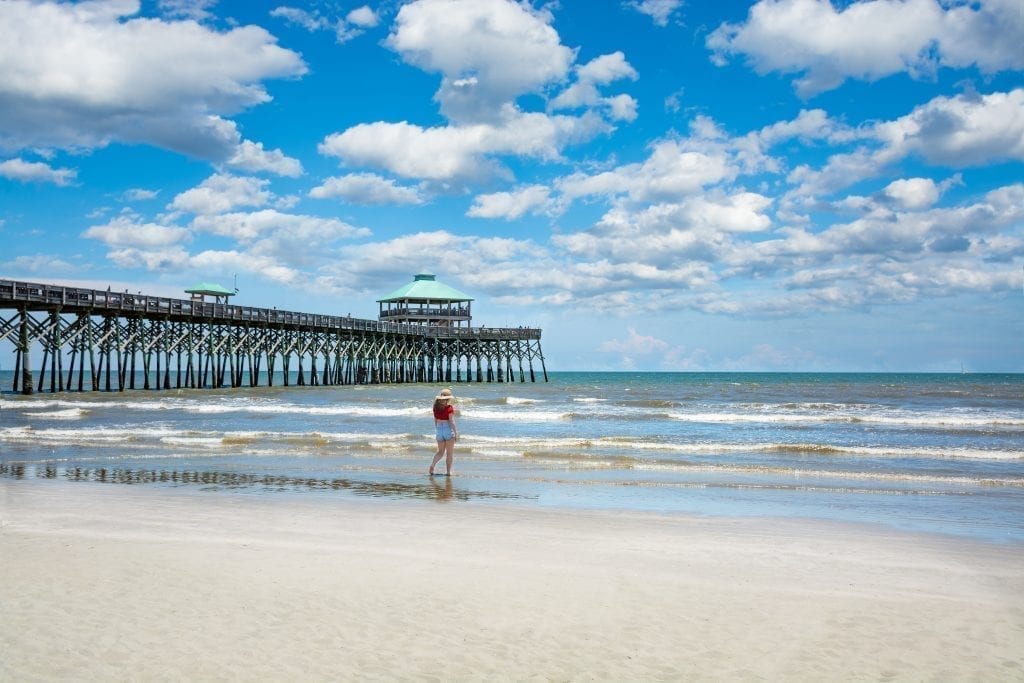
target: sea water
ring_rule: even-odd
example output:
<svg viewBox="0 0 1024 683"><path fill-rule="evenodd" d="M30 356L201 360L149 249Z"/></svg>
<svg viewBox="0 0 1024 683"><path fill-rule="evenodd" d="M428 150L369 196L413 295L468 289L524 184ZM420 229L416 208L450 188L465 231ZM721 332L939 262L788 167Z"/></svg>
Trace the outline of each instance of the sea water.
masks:
<svg viewBox="0 0 1024 683"><path fill-rule="evenodd" d="M1015 543L1024 542L1024 376L960 374L690 373L551 373L548 383L452 383L460 413L454 478L426 476L434 449L431 399L445 385L419 384L97 392L11 394L11 373L0 374L0 479L184 487L267 496L349 496L436 500L456 504L495 504L645 511L674 514L822 518Z"/></svg>

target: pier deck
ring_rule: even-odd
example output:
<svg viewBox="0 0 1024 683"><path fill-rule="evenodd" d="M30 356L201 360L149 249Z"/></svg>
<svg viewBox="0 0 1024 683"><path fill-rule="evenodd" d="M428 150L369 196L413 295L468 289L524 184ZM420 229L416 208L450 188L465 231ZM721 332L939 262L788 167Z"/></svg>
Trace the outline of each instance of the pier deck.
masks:
<svg viewBox="0 0 1024 683"><path fill-rule="evenodd" d="M45 284L0 280L0 340L12 343L15 350L14 392L43 391L48 381L49 391L120 391L134 389L211 388L272 385L278 376L284 385L320 385L413 382L495 382L536 380L535 360L546 382L547 375L540 343L541 329L429 326L299 312ZM34 379L31 361L33 348L43 353L38 378Z"/></svg>

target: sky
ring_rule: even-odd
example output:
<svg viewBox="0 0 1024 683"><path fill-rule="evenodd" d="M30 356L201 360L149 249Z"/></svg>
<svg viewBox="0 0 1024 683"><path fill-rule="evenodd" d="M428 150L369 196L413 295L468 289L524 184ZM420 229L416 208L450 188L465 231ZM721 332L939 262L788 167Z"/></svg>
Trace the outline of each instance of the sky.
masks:
<svg viewBox="0 0 1024 683"><path fill-rule="evenodd" d="M376 319L377 300L425 272L473 297L473 325L540 327L549 370L1024 372L1024 4L1019 0L712 1L708 0L462 0L262 2L258 0L94 0L80 3L1 0L0 5L0 278L177 296L198 280L238 286L237 304Z"/></svg>

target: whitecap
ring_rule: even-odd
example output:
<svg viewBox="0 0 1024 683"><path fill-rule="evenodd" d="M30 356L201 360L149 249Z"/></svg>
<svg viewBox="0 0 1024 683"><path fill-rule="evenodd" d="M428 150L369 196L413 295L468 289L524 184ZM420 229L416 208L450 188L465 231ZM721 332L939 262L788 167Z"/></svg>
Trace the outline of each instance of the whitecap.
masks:
<svg viewBox="0 0 1024 683"><path fill-rule="evenodd" d="M68 420L79 419L85 415L90 411L80 408L70 408L61 410L37 412L22 411L23 416L39 419L64 420Z"/></svg>

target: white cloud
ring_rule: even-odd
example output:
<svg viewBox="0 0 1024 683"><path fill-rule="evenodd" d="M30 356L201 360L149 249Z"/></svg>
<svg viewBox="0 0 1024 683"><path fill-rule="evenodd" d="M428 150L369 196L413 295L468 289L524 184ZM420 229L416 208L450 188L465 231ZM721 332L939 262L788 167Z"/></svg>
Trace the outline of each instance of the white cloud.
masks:
<svg viewBox="0 0 1024 683"><path fill-rule="evenodd" d="M432 264L445 263L445 280L454 286L464 285L478 291L488 288L492 279L500 279L501 283L494 286L504 293L525 291L545 278L536 272L534 265L545 258L544 250L528 240L457 235L441 230L404 235L388 241L345 246L340 249L338 258L321 268L322 275L317 281L323 288L335 291L388 291L394 287L394 282L407 279L411 274L434 268Z"/></svg>
<svg viewBox="0 0 1024 683"><path fill-rule="evenodd" d="M343 44L362 34L367 29L379 25L379 16L367 5L351 10L343 19L332 19L322 14L317 10L309 11L299 8L287 6L281 6L274 9L269 13L273 17L280 18L291 24L299 26L310 32L333 29L337 43Z"/></svg>
<svg viewBox="0 0 1024 683"><path fill-rule="evenodd" d="M189 263L188 251L178 246L163 247L159 250L132 248L134 247L111 249L106 256L117 266L128 269L137 269L141 266L149 271L179 272L186 269Z"/></svg>
<svg viewBox="0 0 1024 683"><path fill-rule="evenodd" d="M532 185L509 192L500 192L477 196L466 215L473 217L488 218L503 218L507 220L515 220L528 212L536 214L550 210L552 205L549 188L539 185Z"/></svg>
<svg viewBox="0 0 1024 683"><path fill-rule="evenodd" d="M933 163L961 167L986 164L1006 160L1024 160L1024 88L1018 88L1008 92L997 92L985 95L964 94L949 98L938 97L917 108L910 114L892 122L879 124L874 135L888 146L890 156L916 154Z"/></svg>
<svg viewBox="0 0 1024 683"><path fill-rule="evenodd" d="M358 125L343 132L328 135L318 148L321 154L338 157L349 165L363 165L386 170L399 176L429 180L451 180L487 177L502 171L492 156L509 154L542 159L557 159L564 144L591 133L587 126L602 126L591 120L513 112L499 125L484 124L425 128L407 122L395 123L378 122Z"/></svg>
<svg viewBox="0 0 1024 683"><path fill-rule="evenodd" d="M122 193L121 198L122 201L146 201L154 199L159 195L159 191L157 189L156 191L142 188L132 188Z"/></svg>
<svg viewBox="0 0 1024 683"><path fill-rule="evenodd" d="M84 237L98 240L110 247L107 257L118 266L135 269L141 267L151 271L200 272L247 272L266 280L293 285L300 285L308 272L331 261L336 248L335 241L370 236L369 230L354 227L338 220L312 216L282 213L269 209L259 211L197 216L188 228L142 222L137 216L126 214L100 226L93 226L83 233ZM238 243L239 247L222 250L207 249L192 255L182 245L190 241L195 230L229 238Z"/></svg>
<svg viewBox="0 0 1024 683"><path fill-rule="evenodd" d="M19 158L0 161L0 177L23 182L39 182L50 183L60 186L67 186L75 180L77 173L74 169L60 168L54 168L44 162L28 162Z"/></svg>
<svg viewBox="0 0 1024 683"><path fill-rule="evenodd" d="M257 26L242 26L221 33L193 21L173 21L132 17L140 10L137 0L99 0L78 4L14 0L0 3L0 69L4 74L4 86L0 94L0 148L97 148L115 141L151 144L214 161L231 159L240 141L233 123L220 118L271 99L261 81L271 78L300 76L307 69L298 53L279 47L272 35Z"/></svg>
<svg viewBox="0 0 1024 683"><path fill-rule="evenodd" d="M287 177L298 177L302 175L303 171L301 164L297 159L288 157L279 150L265 151L262 143L245 140L239 144L234 153L225 163L234 168L249 172L268 172Z"/></svg>
<svg viewBox="0 0 1024 683"><path fill-rule="evenodd" d="M150 249L171 247L190 240L190 233L182 227L139 222L135 216L122 216L115 217L105 225L92 226L82 233L82 237L99 240L111 248L133 248Z"/></svg>
<svg viewBox="0 0 1024 683"><path fill-rule="evenodd" d="M602 55L577 68L578 80L604 85L622 79L636 80L639 76L636 71L627 61L623 52L618 51Z"/></svg>
<svg viewBox="0 0 1024 683"><path fill-rule="evenodd" d="M940 3L935 0L866 0L835 9L831 3L818 0L761 0L752 7L745 24L724 24L709 35L706 44L714 53L715 62L723 65L728 55L744 54L758 72L805 73L795 84L800 95L805 97L838 87L849 77L872 81L904 71L914 75L933 72L938 66L961 67L976 66L985 73L1024 68L1024 51L1020 50L1019 36L1024 34L1024 17L1017 0L986 0L972 4Z"/></svg>
<svg viewBox="0 0 1024 683"><path fill-rule="evenodd" d="M269 239L293 242L298 251L309 249L311 244L323 245L333 240L370 235L369 231L363 228L356 228L339 220L313 216L283 213L270 209L259 211L197 216L190 225L196 230L229 237L243 244L249 244L259 239ZM286 252L276 252L285 257Z"/></svg>
<svg viewBox="0 0 1024 683"><path fill-rule="evenodd" d="M552 243L578 258L615 264L644 264L654 269L647 274L647 279L660 279L662 275L654 276L655 271L667 270L669 279L681 274L688 280L706 279L707 270L696 271L699 262L713 264L731 253L737 235L767 231L771 226L771 219L765 213L772 201L766 197L752 193L740 193L730 196L694 196L675 203L648 205L635 209L619 206L607 212L592 229L553 237Z"/></svg>
<svg viewBox="0 0 1024 683"><path fill-rule="evenodd" d="M942 30L939 36L941 64L960 68L977 65L982 72L991 73L1006 70L1019 70L1024 68L1024 52L1021 48L1020 36L1024 34L1024 15L1019 0L985 0L979 3L951 4L944 15Z"/></svg>
<svg viewBox="0 0 1024 683"><path fill-rule="evenodd" d="M270 181L257 178L216 174L207 178L198 186L178 194L168 206L170 210L199 214L212 214L223 213L241 207L256 207L265 205L274 197L266 188Z"/></svg>
<svg viewBox="0 0 1024 683"><path fill-rule="evenodd" d="M379 24L379 17L375 11L366 4L349 12L346 16L346 21L350 24L364 28L372 28Z"/></svg>
<svg viewBox="0 0 1024 683"><path fill-rule="evenodd" d="M662 26L666 26L673 13L683 4L683 0L631 0L630 5L636 10L651 17L656 25Z"/></svg>
<svg viewBox="0 0 1024 683"><path fill-rule="evenodd" d="M78 268L65 260L55 257L52 252L41 254L18 256L10 261L0 262L0 266L8 277L15 274L29 274L33 276L40 275L49 278L61 273L75 272ZM54 282L51 278L47 282Z"/></svg>
<svg viewBox="0 0 1024 683"><path fill-rule="evenodd" d="M306 278L301 270L285 265L273 256L256 254L246 251L228 250L224 251L208 250L187 257L181 267L188 268L200 273L222 272L249 273L260 279L291 286L300 286Z"/></svg>
<svg viewBox="0 0 1024 683"><path fill-rule="evenodd" d="M642 163L627 164L612 170L593 175L575 174L558 181L557 187L567 198L576 198L591 195L611 196L625 194L632 200L639 202L675 200L698 192L704 188L734 178L738 171L723 151L696 151L689 149L685 141L665 140L654 144L650 156Z"/></svg>
<svg viewBox="0 0 1024 683"><path fill-rule="evenodd" d="M636 78L636 73L620 52L604 55L577 70L581 75L578 90L564 95L565 108L585 108L575 116L523 111L516 100L526 94L546 95L549 89L564 82L576 53L560 43L549 12L509 0L417 0L402 6L386 44L407 62L429 72L441 73L441 86L435 96L449 124L427 128L408 121L363 123L327 136L318 148L321 154L338 157L347 166L382 170L394 175L437 183L449 191L453 184L495 177L511 179L511 171L500 162L502 155L556 162L565 147L614 130L612 122L636 120L638 102L628 94L602 98L595 88L620 78Z"/></svg>
<svg viewBox="0 0 1024 683"><path fill-rule="evenodd" d="M892 182L883 190L883 195L902 208L912 210L924 209L934 205L939 196L939 188L931 178L911 178L909 179L899 179Z"/></svg>
<svg viewBox="0 0 1024 683"><path fill-rule="evenodd" d="M611 110L611 119L631 121L635 119L637 104L634 98L626 94L605 98L600 95L598 87L622 79L636 80L638 75L634 68L627 62L622 51L599 56L587 64L576 67L576 81L551 101L550 106L552 110L572 109L580 107L591 107L602 104Z"/></svg>
<svg viewBox="0 0 1024 683"><path fill-rule="evenodd" d="M609 111L609 115L612 120L630 122L635 120L638 115L637 111L638 103L632 96L625 94L621 94L603 100Z"/></svg>
<svg viewBox="0 0 1024 683"><path fill-rule="evenodd" d="M316 12L310 12L303 9L287 6L281 6L274 9L270 12L270 16L283 19L287 22L301 27L311 32L325 29L331 27L331 21Z"/></svg>
<svg viewBox="0 0 1024 683"><path fill-rule="evenodd" d="M759 131L757 136L761 142L767 146L771 146L795 138L803 140L828 140L836 138L845 132L845 127L832 120L824 110L816 109L812 110L801 110L796 119L780 122L766 126Z"/></svg>
<svg viewBox="0 0 1024 683"><path fill-rule="evenodd" d="M544 88L565 79L574 57L573 51L561 44L558 35L550 25L553 17L545 11L532 9L529 5L502 0L417 0L403 6L397 15L394 27L386 42L389 47L402 55L404 60L426 71L440 73L443 81L436 95L443 114L450 120L462 123L489 121L506 104L527 93L541 92Z"/></svg>
<svg viewBox="0 0 1024 683"><path fill-rule="evenodd" d="M322 199L333 198L342 199L350 203L367 205L380 204L414 205L424 203L424 199L416 188L397 185L394 181L368 172L329 178L322 184L309 191L309 196Z"/></svg>
<svg viewBox="0 0 1024 683"><path fill-rule="evenodd" d="M796 185L794 196L814 198L832 193L865 179L878 176L887 168L910 156L918 156L931 163L961 168L973 166L981 166L1006 160L1024 161L1024 89L1019 88L1006 93L993 93L986 95L964 94L949 98L938 97L914 109L911 113L892 121L875 123L859 132L860 140L868 143L851 151L832 155L820 170L803 165L793 170L787 180Z"/></svg>
<svg viewBox="0 0 1024 683"><path fill-rule="evenodd" d="M1019 248L1019 226L1024 217L1024 185L1017 184L993 190L976 202L949 208L935 208L895 213L879 206L854 221L832 225L816 233L800 229L780 230L778 238L737 247L722 260L734 268L723 272L730 277L756 272L764 275L774 272L790 273L785 287L808 290L821 302L837 308L899 300L911 300L919 295L943 296L988 286L994 290L1007 288L1007 268L978 267L980 261L1005 262L1005 255ZM939 269L968 269L979 274L958 284L949 278L936 278L935 271ZM829 301L837 296L845 299Z"/></svg>

